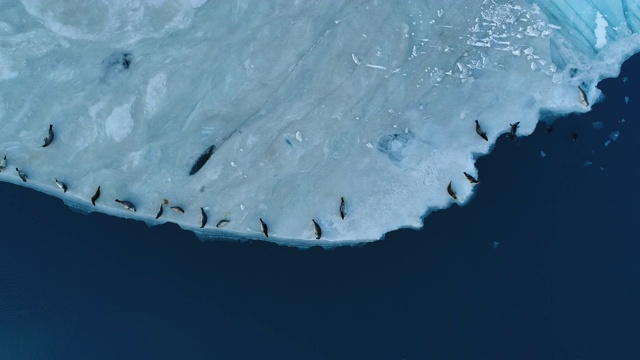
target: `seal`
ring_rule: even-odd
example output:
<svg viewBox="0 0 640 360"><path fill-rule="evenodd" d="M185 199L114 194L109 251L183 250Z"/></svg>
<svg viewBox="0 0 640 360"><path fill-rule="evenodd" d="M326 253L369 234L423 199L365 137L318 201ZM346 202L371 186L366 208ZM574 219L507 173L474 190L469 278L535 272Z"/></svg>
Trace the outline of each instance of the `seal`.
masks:
<svg viewBox="0 0 640 360"><path fill-rule="evenodd" d="M60 181L56 178L54 178L56 185L65 193L67 192L68 188L68 187L64 182Z"/></svg>
<svg viewBox="0 0 640 360"><path fill-rule="evenodd" d="M478 135L486 141L488 141L488 138L485 131L482 129L477 119L475 121L476 126L475 128Z"/></svg>
<svg viewBox="0 0 640 360"><path fill-rule="evenodd" d="M184 214L185 212L181 207L177 206L173 206L169 208L179 213Z"/></svg>
<svg viewBox="0 0 640 360"><path fill-rule="evenodd" d="M511 126L509 136L511 139L515 141L516 137L516 133L519 126L520 122L516 122L513 124L508 124Z"/></svg>
<svg viewBox="0 0 640 360"><path fill-rule="evenodd" d="M204 228L207 223L208 218L203 208L201 206L201 217L200 228Z"/></svg>
<svg viewBox="0 0 640 360"><path fill-rule="evenodd" d="M452 182L450 181L447 188L448 193L453 199L457 200L457 195L453 188L452 187Z"/></svg>
<svg viewBox="0 0 640 360"><path fill-rule="evenodd" d="M476 178L469 174L465 172L463 172L465 176L470 183L475 184L479 183L479 182Z"/></svg>
<svg viewBox="0 0 640 360"><path fill-rule="evenodd" d="M268 237L268 227L264 221L263 222L262 218L259 218L261 225L261 230L263 234L264 234L267 239Z"/></svg>
<svg viewBox="0 0 640 360"><path fill-rule="evenodd" d="M116 202L123 206L126 210L130 210L131 211L136 212L136 208L134 204L129 201L125 200L123 200L115 199L115 203Z"/></svg>
<svg viewBox="0 0 640 360"><path fill-rule="evenodd" d="M2 172L6 167L7 163L7 159L6 154L1 161L0 159L0 172Z"/></svg>
<svg viewBox="0 0 640 360"><path fill-rule="evenodd" d="M46 147L50 145L52 142L54 138L53 126L54 125L50 124L47 135L44 139L44 143L42 146L42 147Z"/></svg>
<svg viewBox="0 0 640 360"><path fill-rule="evenodd" d="M314 231L316 239L320 239L322 235L322 231L320 227L317 222L313 219L312 220L314 228Z"/></svg>
<svg viewBox="0 0 640 360"><path fill-rule="evenodd" d="M155 217L155 219L158 219L163 213L163 205L165 204L161 203L161 205Z"/></svg>
<svg viewBox="0 0 640 360"><path fill-rule="evenodd" d="M16 167L17 168L15 168L18 174L18 175L23 182L27 182L27 178L28 178L27 174L23 171Z"/></svg>
<svg viewBox="0 0 640 360"><path fill-rule="evenodd" d="M99 186L94 194L91 198L91 203L92 201L93 206L95 206L95 204L98 198L100 197L100 193L101 187Z"/></svg>
<svg viewBox="0 0 640 360"><path fill-rule="evenodd" d="M193 165L189 172L189 176L196 174L207 162L216 150L216 146L215 145L211 145L202 153L201 154Z"/></svg>
<svg viewBox="0 0 640 360"><path fill-rule="evenodd" d="M579 85L578 87L580 100L582 104L584 107L588 107L589 105L589 104L586 93L584 91Z"/></svg>
<svg viewBox="0 0 640 360"><path fill-rule="evenodd" d="M340 215L342 220L344 220L346 214L345 211L345 204L344 197L341 197L341 201L339 209Z"/></svg>
<svg viewBox="0 0 640 360"><path fill-rule="evenodd" d="M223 227L231 221L227 219L223 219L219 221L216 225L217 228L221 228Z"/></svg>

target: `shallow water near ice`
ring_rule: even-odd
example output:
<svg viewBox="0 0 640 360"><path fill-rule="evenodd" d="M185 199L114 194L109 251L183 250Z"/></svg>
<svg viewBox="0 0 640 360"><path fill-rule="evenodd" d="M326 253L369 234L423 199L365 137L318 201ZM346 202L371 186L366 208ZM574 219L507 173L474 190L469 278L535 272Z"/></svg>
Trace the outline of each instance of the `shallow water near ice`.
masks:
<svg viewBox="0 0 640 360"><path fill-rule="evenodd" d="M600 79L617 74L622 61L638 50L638 2L545 1L539 2L460 1L393 4L382 2L234 2L96 2L94 7L71 1L52 8L45 0L5 3L0 18L0 39L5 50L0 57L0 155L7 155L8 163L0 178L62 198L73 209L84 212L96 211L155 224L172 221L204 238L263 239L258 218L268 223L269 241L298 246L349 244L375 240L397 228L422 226L422 218L431 211L469 202L475 191L462 172L481 178L475 167L476 158L489 152L494 142L519 120L518 136L531 134L542 112L555 115L587 111L601 94L595 86ZM154 219L162 202L185 209L184 214L166 210L158 220ZM50 146L41 147L49 124L54 124L55 138ZM490 141L483 141L473 128L478 118ZM208 148L212 155L196 172L194 165ZM135 213L122 208L114 199L130 201L136 207ZM322 240L315 240L312 218L322 227ZM63 194L54 184L55 177L66 183L70 190ZM99 185L102 193L94 207L89 201ZM345 219L339 218L340 197L345 197ZM26 184L17 177L16 166L29 175ZM202 230L201 207L210 220ZM584 89L588 103L581 103L578 87ZM214 226L223 218L230 221L222 230ZM451 182L456 201L446 191Z"/></svg>

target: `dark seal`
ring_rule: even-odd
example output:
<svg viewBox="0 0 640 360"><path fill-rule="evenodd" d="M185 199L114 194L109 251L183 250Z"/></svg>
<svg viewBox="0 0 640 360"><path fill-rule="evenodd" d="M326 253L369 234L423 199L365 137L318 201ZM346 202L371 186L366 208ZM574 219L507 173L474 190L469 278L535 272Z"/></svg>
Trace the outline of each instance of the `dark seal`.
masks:
<svg viewBox="0 0 640 360"><path fill-rule="evenodd" d="M262 233L264 234L267 239L268 237L268 227L264 221L260 217L261 229Z"/></svg>
<svg viewBox="0 0 640 360"><path fill-rule="evenodd" d="M486 141L488 141L488 138L485 131L482 129L477 119L475 121L475 128L478 135Z"/></svg>
<svg viewBox="0 0 640 360"><path fill-rule="evenodd" d="M54 137L53 126L54 125L50 124L47 135L44 139L44 143L42 146L42 147L46 147L50 145L53 141Z"/></svg>
<svg viewBox="0 0 640 360"><path fill-rule="evenodd" d="M201 219L200 228L204 228L206 226L208 218L203 208L201 206Z"/></svg>
<svg viewBox="0 0 640 360"><path fill-rule="evenodd" d="M457 195L452 186L452 182L451 181L448 185L447 189L448 193L453 199L457 200Z"/></svg>
<svg viewBox="0 0 640 360"><path fill-rule="evenodd" d="M99 186L94 194L91 198L91 203L92 201L93 206L95 206L96 202L100 196L101 188L100 186Z"/></svg>
<svg viewBox="0 0 640 360"><path fill-rule="evenodd" d="M129 201L125 200L123 200L115 199L115 203L116 202L123 206L126 210L130 210L131 211L136 212L136 208L134 204Z"/></svg>
<svg viewBox="0 0 640 360"><path fill-rule="evenodd" d="M320 239L322 235L322 231L318 223L313 219L312 220L314 228L314 231L316 239Z"/></svg>

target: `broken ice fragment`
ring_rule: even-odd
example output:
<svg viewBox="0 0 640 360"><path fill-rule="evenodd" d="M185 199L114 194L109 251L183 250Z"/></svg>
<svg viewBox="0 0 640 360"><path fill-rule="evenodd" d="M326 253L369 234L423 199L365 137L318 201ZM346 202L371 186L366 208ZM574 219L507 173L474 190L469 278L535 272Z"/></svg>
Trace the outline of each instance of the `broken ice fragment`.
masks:
<svg viewBox="0 0 640 360"><path fill-rule="evenodd" d="M613 141L616 141L618 139L620 132L618 131L614 131L609 134L609 138Z"/></svg>
<svg viewBox="0 0 640 360"><path fill-rule="evenodd" d="M597 130L602 129L603 127L603 122L601 121L597 121L592 123L592 127Z"/></svg>

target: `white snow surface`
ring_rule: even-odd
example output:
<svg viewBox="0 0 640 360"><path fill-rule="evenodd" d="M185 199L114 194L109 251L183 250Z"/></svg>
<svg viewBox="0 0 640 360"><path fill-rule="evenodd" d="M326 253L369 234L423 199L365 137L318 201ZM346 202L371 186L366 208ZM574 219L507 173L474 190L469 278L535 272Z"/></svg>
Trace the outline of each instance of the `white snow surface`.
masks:
<svg viewBox="0 0 640 360"><path fill-rule="evenodd" d="M481 178L474 166L476 158L489 152L498 137L509 131L509 124L520 121L519 137L533 132L541 112L559 114L589 111L580 101L578 85L584 90L591 106L601 95L596 82L618 74L621 62L639 50L639 1L544 0L540 1L348 1L68 0L0 1L0 157L6 155L8 163L0 179L60 197L73 209L85 212L96 211L155 224L171 221L205 238L262 239L293 246L332 246L378 240L389 231L403 227L420 228L428 212L468 202L475 191L462 172ZM198 173L188 173L202 152L213 144L217 149ZM54 125L55 139L49 147L41 147L49 125ZM117 198L131 201L138 209L134 214L113 201ZM479 120L490 141L485 141L475 133L475 119ZM94 208L89 199L99 185L102 193ZM322 238L316 241L311 218L321 226ZM208 224L200 230L200 207L208 214ZM259 217L269 226L269 239L262 236ZM339 218L340 197L345 197L346 218ZM55 186L54 177L68 184L67 194ZM17 177L16 166L29 175L26 184ZM458 196L456 201L446 191L450 181ZM163 216L155 220L156 211L167 200ZM231 221L222 229L214 227L222 218ZM185 214L169 210L169 206L181 206Z"/></svg>

